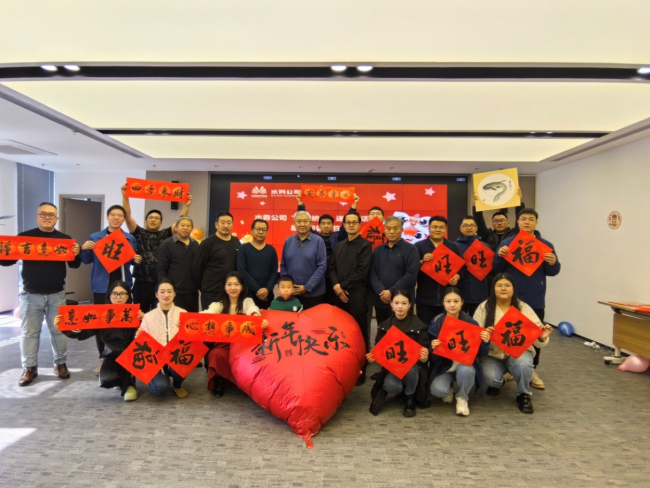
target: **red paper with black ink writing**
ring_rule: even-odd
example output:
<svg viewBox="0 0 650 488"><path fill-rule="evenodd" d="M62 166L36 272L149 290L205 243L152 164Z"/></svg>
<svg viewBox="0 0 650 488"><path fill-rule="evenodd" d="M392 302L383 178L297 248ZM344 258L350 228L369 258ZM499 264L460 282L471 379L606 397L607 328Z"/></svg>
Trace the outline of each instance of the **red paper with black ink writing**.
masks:
<svg viewBox="0 0 650 488"><path fill-rule="evenodd" d="M177 373L184 378L199 364L209 349L202 341L189 341L180 337L180 333L176 335L165 347L158 355L161 363L166 364Z"/></svg>
<svg viewBox="0 0 650 488"><path fill-rule="evenodd" d="M365 239L371 243L373 250L377 247L382 244L386 241L384 233L385 229L382 220L376 217L370 221L364 224L360 231L360 235Z"/></svg>
<svg viewBox="0 0 650 488"><path fill-rule="evenodd" d="M189 189L189 184L185 183L140 179L127 178L126 196L130 198L135 198L167 201L187 203L188 199Z"/></svg>
<svg viewBox="0 0 650 488"><path fill-rule="evenodd" d="M505 353L515 358L519 358L541 335L543 332L540 327L529 319L512 305L495 326L491 336L491 341Z"/></svg>
<svg viewBox="0 0 650 488"><path fill-rule="evenodd" d="M438 338L442 343L433 350L434 354L444 357L468 366L472 366L478 353L482 341L480 334L483 329L475 325L455 318L447 315L444 321L440 332Z"/></svg>
<svg viewBox="0 0 650 488"><path fill-rule="evenodd" d="M93 250L97 257L108 273L110 273L133 259L136 253L128 240L122 231L119 229L108 234L103 238L96 242Z"/></svg>
<svg viewBox="0 0 650 488"><path fill-rule="evenodd" d="M262 342L262 334L261 325L264 318L261 316L192 313L180 313L180 322L179 336L190 341L215 342L224 342L258 344Z"/></svg>
<svg viewBox="0 0 650 488"><path fill-rule="evenodd" d="M513 240L508 247L510 252L503 257L508 262L527 276L531 276L544 262L545 255L554 251L548 246L528 233L522 230Z"/></svg>
<svg viewBox="0 0 650 488"><path fill-rule="evenodd" d="M137 315L140 309L140 304L107 304L103 305L90 305L60 306L57 313L62 316L62 321L59 325L59 330L64 331L93 329L120 328L138 328L140 325L140 320Z"/></svg>
<svg viewBox="0 0 650 488"><path fill-rule="evenodd" d="M442 286L446 286L449 282L460 270L465 264L465 260L456 254L450 249L441 243L436 248L432 255L432 259L424 263L420 270L426 274Z"/></svg>
<svg viewBox="0 0 650 488"><path fill-rule="evenodd" d="M401 380L420 358L420 352L423 347L393 325L385 335L375 346L372 350L374 360L393 374Z"/></svg>
<svg viewBox="0 0 650 488"><path fill-rule="evenodd" d="M350 202L354 199L355 187L350 187L322 186L315 185L302 185L301 188L302 198L308 200L326 202Z"/></svg>
<svg viewBox="0 0 650 488"><path fill-rule="evenodd" d="M493 262L495 254L488 246L478 239L476 239L469 247L463 255L467 269L471 274L479 280L483 281L493 269Z"/></svg>
<svg viewBox="0 0 650 488"><path fill-rule="evenodd" d="M165 364L159 357L159 352L163 350L163 346L146 332L141 332L115 361L122 366L134 376L145 384L149 384L153 378L162 368Z"/></svg>
<svg viewBox="0 0 650 488"><path fill-rule="evenodd" d="M61 239L20 236L0 236L0 260L27 260L50 261L71 261L76 259L72 248L76 242L72 239Z"/></svg>

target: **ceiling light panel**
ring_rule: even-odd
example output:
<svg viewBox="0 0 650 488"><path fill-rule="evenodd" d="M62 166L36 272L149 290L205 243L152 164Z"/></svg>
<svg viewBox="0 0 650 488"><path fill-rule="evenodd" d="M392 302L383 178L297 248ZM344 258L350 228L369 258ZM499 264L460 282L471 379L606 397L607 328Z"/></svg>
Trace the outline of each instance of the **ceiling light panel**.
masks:
<svg viewBox="0 0 650 488"><path fill-rule="evenodd" d="M172 0L116 0L97 2L82 0L64 0L53 2L22 0L3 4L3 27L0 31L0 63L43 62L61 60L84 62L323 62L339 61L390 62L435 62L629 63L642 64L648 62L647 20L650 16L650 3L646 0L627 0L623 2L597 2L597 9L592 0L548 0L541 2L467 0L463 2L433 2L429 0L405 0L398 2L379 0L308 2L301 0L280 0L256 3L215 0L208 2L180 2ZM62 35L60 25L73 25L75 29ZM30 25L29 36L24 35L24 25Z"/></svg>
<svg viewBox="0 0 650 488"><path fill-rule="evenodd" d="M650 84L634 83L508 82L399 82L257 81L178 80L174 81L127 80L121 81L37 81L4 83L9 87L91 127L105 129L256 129L351 130L436 130L613 131L647 118L650 111Z"/></svg>
<svg viewBox="0 0 650 488"><path fill-rule="evenodd" d="M240 159L331 160L360 160L457 161L494 161L513 162L538 161L582 144L590 140L564 139L425 139L400 139L388 138L368 140L356 138L288 138L173 136L113 136L113 138L152 157L159 158Z"/></svg>

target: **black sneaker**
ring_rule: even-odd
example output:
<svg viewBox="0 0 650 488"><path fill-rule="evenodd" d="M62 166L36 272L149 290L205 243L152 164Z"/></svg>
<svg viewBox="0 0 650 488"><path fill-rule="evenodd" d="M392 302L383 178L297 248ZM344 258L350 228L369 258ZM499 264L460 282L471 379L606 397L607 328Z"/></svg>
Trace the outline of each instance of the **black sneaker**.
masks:
<svg viewBox="0 0 650 488"><path fill-rule="evenodd" d="M534 413L532 402L530 396L526 394L521 394L517 396L517 401L519 408L521 412L526 414L530 414Z"/></svg>
<svg viewBox="0 0 650 488"><path fill-rule="evenodd" d="M387 398L388 393L382 388L378 393L373 400L369 409L371 413L376 417L385 403Z"/></svg>
<svg viewBox="0 0 650 488"><path fill-rule="evenodd" d="M413 417L416 415L415 395L408 395L406 398L406 403L403 412L403 416L408 418Z"/></svg>
<svg viewBox="0 0 650 488"><path fill-rule="evenodd" d="M487 389L487 395L494 396L495 396L499 395L500 391L500 389L499 388L489 387Z"/></svg>

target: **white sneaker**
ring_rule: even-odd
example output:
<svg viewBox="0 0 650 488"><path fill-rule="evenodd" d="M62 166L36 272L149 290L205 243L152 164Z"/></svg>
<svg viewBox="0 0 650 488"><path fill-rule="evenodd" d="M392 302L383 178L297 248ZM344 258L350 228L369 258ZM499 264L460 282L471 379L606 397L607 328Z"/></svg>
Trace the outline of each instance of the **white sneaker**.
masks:
<svg viewBox="0 0 650 488"><path fill-rule="evenodd" d="M127 402L133 401L137 400L138 397L137 390L134 386L128 386L126 390L124 396L124 401Z"/></svg>
<svg viewBox="0 0 650 488"><path fill-rule="evenodd" d="M452 403L454 396L454 392L453 388L450 388L449 392L441 399L444 403Z"/></svg>
<svg viewBox="0 0 650 488"><path fill-rule="evenodd" d="M457 415L462 416L468 416L470 412L469 413L468 403L466 399L457 396L456 401L456 411Z"/></svg>

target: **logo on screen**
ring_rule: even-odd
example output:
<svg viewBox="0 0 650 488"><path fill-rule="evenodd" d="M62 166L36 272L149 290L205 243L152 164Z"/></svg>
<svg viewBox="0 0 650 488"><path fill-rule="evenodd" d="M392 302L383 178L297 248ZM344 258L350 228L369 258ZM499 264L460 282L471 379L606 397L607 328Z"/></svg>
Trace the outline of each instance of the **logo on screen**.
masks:
<svg viewBox="0 0 650 488"><path fill-rule="evenodd" d="M252 194L257 195L266 195L267 193L267 191L264 186L259 187L255 186L252 191Z"/></svg>

